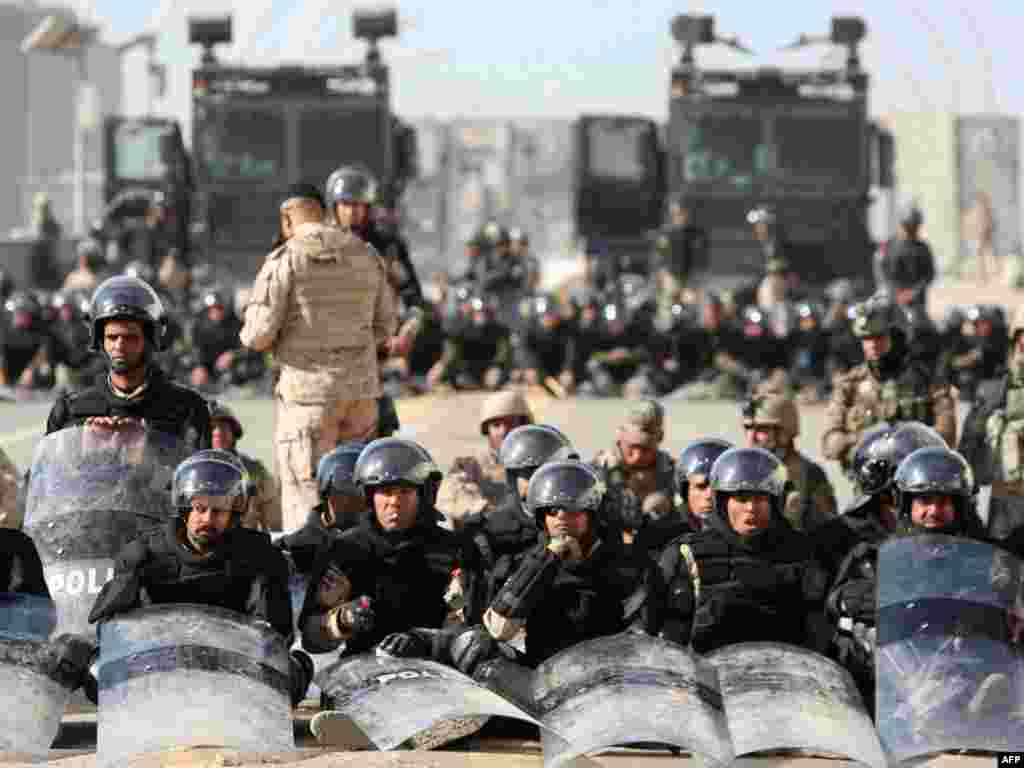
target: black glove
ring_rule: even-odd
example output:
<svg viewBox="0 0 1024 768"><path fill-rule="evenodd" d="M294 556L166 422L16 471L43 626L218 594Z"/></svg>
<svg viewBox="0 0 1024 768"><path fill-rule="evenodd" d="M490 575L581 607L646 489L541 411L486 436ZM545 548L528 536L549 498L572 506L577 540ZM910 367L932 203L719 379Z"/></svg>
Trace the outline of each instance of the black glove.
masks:
<svg viewBox="0 0 1024 768"><path fill-rule="evenodd" d="M315 671L314 663L308 654L300 650L291 650L289 660L290 670L291 702L293 707L297 706L304 698Z"/></svg>
<svg viewBox="0 0 1024 768"><path fill-rule="evenodd" d="M876 623L877 615L876 583L872 580L864 579L856 579L845 583L836 588L833 598L840 613L857 621L866 623L872 626Z"/></svg>
<svg viewBox="0 0 1024 768"><path fill-rule="evenodd" d="M459 632L452 637L448 650L450 664L466 675L472 676L480 664L499 655L500 647L497 641L482 626L469 629L460 628Z"/></svg>
<svg viewBox="0 0 1024 768"><path fill-rule="evenodd" d="M395 657L406 658L428 658L431 654L430 644L422 637L416 634L408 632L400 632L388 635L377 645L377 650Z"/></svg>
<svg viewBox="0 0 1024 768"><path fill-rule="evenodd" d="M363 595L352 601L351 608L351 630L354 637L366 633L372 632L375 626L375 613L373 607L373 602L370 597Z"/></svg>
<svg viewBox="0 0 1024 768"><path fill-rule="evenodd" d="M58 674L62 683L72 691L76 690L80 687L85 687L88 696L91 686L92 694L90 698L95 704L96 688L96 682L91 673L90 668L97 656L96 645L80 635L68 634L62 634L53 640L53 647L57 654Z"/></svg>
<svg viewBox="0 0 1024 768"><path fill-rule="evenodd" d="M616 494L615 498L619 511L619 517L624 528L629 531L637 531L642 528L645 521L640 500L634 493L623 490Z"/></svg>

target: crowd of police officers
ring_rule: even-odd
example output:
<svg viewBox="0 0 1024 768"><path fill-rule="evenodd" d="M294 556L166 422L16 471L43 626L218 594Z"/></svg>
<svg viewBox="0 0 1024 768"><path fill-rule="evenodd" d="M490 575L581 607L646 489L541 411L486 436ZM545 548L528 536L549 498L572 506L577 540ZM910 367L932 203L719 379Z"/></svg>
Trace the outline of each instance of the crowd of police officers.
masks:
<svg viewBox="0 0 1024 768"><path fill-rule="evenodd" d="M100 621L152 604L197 603L232 609L269 624L304 650L292 650L292 701L301 701L312 677L310 654L376 652L432 659L474 675L485 662L501 658L530 668L580 641L633 628L705 652L742 641L788 642L831 656L849 669L869 703L874 692L877 557L881 542L925 532L987 540L993 536L1009 553L1024 557L1024 313L1010 323L990 307L975 307L952 319L944 337L905 294L879 294L856 303L851 286L832 286L827 308L808 300L739 311L723 295L687 301L683 285L663 296L619 286L578 296L536 294L536 269L523 236L490 227L469 245L469 271L433 303L422 290L403 243L334 203L372 199L374 181L362 170L342 169L326 185L339 226L372 244L403 306L400 327L380 347L381 370L405 380L422 373L430 383L497 388L517 375L561 393L627 391L632 395L613 445L596 456L583 458L569 436L535 420L525 399L514 389L497 390L482 406L480 455L457 460L447 476L421 444L391 436L383 408L375 428L360 442L342 442L317 461L315 503L273 544L267 530L281 526L274 504L273 477L236 448L244 429L230 410L175 382L164 357L177 329L165 306L196 299L202 309L193 385L225 374L244 356L228 305L212 290L162 297L150 274L120 275L100 283L87 303L80 298L59 306L69 332L92 350L94 382L59 397L47 422L48 434L72 426L115 432L132 422L188 440L197 451L176 468L166 525L127 544L89 620ZM655 396L688 384L741 398L742 446L707 437L690 442L677 458L664 452L665 406ZM858 489L850 508L839 510L824 470L796 448L803 384L830 395L822 454L841 463ZM15 526L2 529L4 591L49 595L36 548ZM9 296L4 365L13 366L11 338L37 333L55 357L64 358L38 296L16 291ZM67 634L56 639L68 669L95 696L93 639ZM977 680L965 717L993 708L1010 696L1010 682L997 674ZM322 742L344 744L345 717L328 709L312 722ZM957 448L957 387L972 388L975 400ZM291 571L307 576L308 590L293 617L287 582ZM980 484L992 485L988 527L983 526L974 502ZM517 297L521 320L501 318L494 296ZM9 367L8 380L34 380Z"/></svg>

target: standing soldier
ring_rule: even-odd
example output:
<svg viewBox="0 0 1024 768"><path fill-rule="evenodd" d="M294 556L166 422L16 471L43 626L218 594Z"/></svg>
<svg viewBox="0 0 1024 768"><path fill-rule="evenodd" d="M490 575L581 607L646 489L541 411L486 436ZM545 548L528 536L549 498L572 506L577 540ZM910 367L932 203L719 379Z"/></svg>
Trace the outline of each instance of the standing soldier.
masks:
<svg viewBox="0 0 1024 768"><path fill-rule="evenodd" d="M709 243L707 234L693 219L692 203L684 197L671 203L669 209L669 225L659 236L656 242L656 258L658 263L657 280L659 288L659 304L670 305L678 299L692 272L706 266Z"/></svg>
<svg viewBox="0 0 1024 768"><path fill-rule="evenodd" d="M390 338L394 319L394 299L376 251L357 236L323 223L324 209L320 192L311 185L299 184L292 187L280 208L282 245L270 253L253 286L241 334L242 343L257 352L272 351L282 370L275 389L277 404L275 441L282 488L281 500L285 530L301 527L308 511L320 501L315 472L319 458L342 442L365 439L377 431L380 388L376 350Z"/></svg>
<svg viewBox="0 0 1024 768"><path fill-rule="evenodd" d="M784 518L797 530L811 531L837 515L837 505L834 490L823 469L796 449L795 440L799 433L799 416L796 402L791 398L777 393L767 393L750 399L743 408L743 423L748 447L768 450L781 460L786 468L789 485L783 509Z"/></svg>
<svg viewBox="0 0 1024 768"><path fill-rule="evenodd" d="M821 445L824 457L840 462L844 469L849 467L852 448L858 444L865 430L880 421L919 421L936 429L949 445L955 445L957 421L954 393L950 386L934 384L929 369L908 360L908 347L904 311L884 297L876 296L854 307L853 332L861 341L865 362L838 377L826 413L826 423Z"/></svg>
<svg viewBox="0 0 1024 768"><path fill-rule="evenodd" d="M901 215L897 236L886 243L884 254L880 265L883 278L898 302L903 305L911 305L926 308L926 290L935 277L934 259L930 248L926 242L920 239L919 231L924 219L921 211L914 205L909 205Z"/></svg>
<svg viewBox="0 0 1024 768"><path fill-rule="evenodd" d="M272 531L280 531L282 527L280 497L274 477L259 460L238 451L237 442L242 438L244 431L240 421L227 405L212 402L210 412L212 439L212 447L230 452L241 461L248 475L247 504L242 517L241 523L243 527Z"/></svg>
<svg viewBox="0 0 1024 768"><path fill-rule="evenodd" d="M658 448L664 438L664 410L655 400L644 400L632 406L626 421L618 429L614 448L601 450L594 458L593 464L604 477L610 496L621 513L623 526L628 531L639 531L649 519L664 519L672 516L674 512L675 480L675 464L671 456Z"/></svg>

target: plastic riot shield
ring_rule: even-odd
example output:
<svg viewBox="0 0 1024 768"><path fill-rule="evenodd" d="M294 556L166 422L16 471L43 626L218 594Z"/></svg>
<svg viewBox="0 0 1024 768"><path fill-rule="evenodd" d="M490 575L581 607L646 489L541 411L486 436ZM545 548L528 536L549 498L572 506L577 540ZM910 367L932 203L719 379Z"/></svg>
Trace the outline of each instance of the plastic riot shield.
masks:
<svg viewBox="0 0 1024 768"><path fill-rule="evenodd" d="M333 700L333 707L347 715L380 750L392 749L441 721L493 715L498 715L538 723L526 711L454 669L429 660L391 657L387 655L362 654L336 662L318 674L314 682Z"/></svg>
<svg viewBox="0 0 1024 768"><path fill-rule="evenodd" d="M844 755L868 766L885 766L886 761L873 724L854 682L847 671L826 657L796 646L774 643L741 643L720 649L706 657L716 670L736 756L765 750L797 748Z"/></svg>
<svg viewBox="0 0 1024 768"><path fill-rule="evenodd" d="M545 661L534 673L534 697L541 716L545 768L564 765L580 755L597 752L616 745L646 742L662 743L697 752L712 764L727 764L733 759L733 751L714 669L706 661L675 644L638 633L628 632L581 643Z"/></svg>
<svg viewBox="0 0 1024 768"><path fill-rule="evenodd" d="M190 604L152 606L100 623L99 637L97 753L99 768L125 765L129 756L176 747L217 746L249 752L282 752L294 749L290 696L290 671L288 651L283 639L270 625L224 609Z"/></svg>
<svg viewBox="0 0 1024 768"><path fill-rule="evenodd" d="M46 640L55 621L54 603L48 598L35 595L0 593L0 689L3 693L3 711L0 715L0 753L17 753L38 756L46 752L56 736L69 694L70 682L62 668L57 649Z"/></svg>
<svg viewBox="0 0 1024 768"><path fill-rule="evenodd" d="M25 531L34 539L43 563L46 579L58 609L58 633L92 633L87 618L97 594L113 574L114 560L123 545L147 530L163 524L171 513L170 485L175 467L190 453L188 446L176 437L144 429L134 423L116 430L94 427L72 427L45 437L36 449L30 474L26 506Z"/></svg>
<svg viewBox="0 0 1024 768"><path fill-rule="evenodd" d="M1004 551L982 542L938 535L920 535L888 541L880 548L876 666L876 720L883 747L892 763L947 750L1015 751L1024 749L1024 721L1022 717L1020 652L1014 641L1020 630L1021 562Z"/></svg>

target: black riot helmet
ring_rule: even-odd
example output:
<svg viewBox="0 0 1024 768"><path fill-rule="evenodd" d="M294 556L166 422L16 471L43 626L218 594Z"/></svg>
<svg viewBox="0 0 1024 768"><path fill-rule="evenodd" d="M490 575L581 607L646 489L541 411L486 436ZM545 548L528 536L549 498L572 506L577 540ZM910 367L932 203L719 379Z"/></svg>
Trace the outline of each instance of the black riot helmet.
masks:
<svg viewBox="0 0 1024 768"><path fill-rule="evenodd" d="M163 304L154 290L145 282L135 277L120 275L108 279L98 286L92 296L88 320L90 327L90 349L101 352L103 334L102 327L105 321L117 319L141 322L148 342L147 355L152 347L157 351L164 349L167 321Z"/></svg>
<svg viewBox="0 0 1024 768"><path fill-rule="evenodd" d="M217 449L206 449L196 453L181 463L175 471L172 483L172 503L176 514L183 519L187 519L193 499L203 496L210 497L213 504L219 507L227 506L232 510L235 522L239 520L245 508L251 483L244 465L236 455L228 451Z"/></svg>
<svg viewBox="0 0 1024 768"><path fill-rule="evenodd" d="M442 476L441 472L427 451L415 442L409 440L391 437L374 440L361 452L354 469L354 477L356 484L364 493L371 506L374 489L392 485L405 485L418 488L420 492L421 506L434 507Z"/></svg>
<svg viewBox="0 0 1024 768"><path fill-rule="evenodd" d="M726 502L728 495L742 493L753 493L766 494L771 498L773 515L776 519L781 518L787 477L785 466L775 455L761 448L733 448L722 453L712 466L710 482L714 497L714 509L721 519L728 521Z"/></svg>
<svg viewBox="0 0 1024 768"><path fill-rule="evenodd" d="M677 462L675 473L677 489L685 501L688 491L689 478L694 475L702 475L709 477L712 467L719 456L731 449L733 445L727 441L716 438L706 438L691 442L682 451Z"/></svg>
<svg viewBox="0 0 1024 768"><path fill-rule="evenodd" d="M547 462L534 473L530 481L525 504L528 512L532 515L541 531L547 530L544 519L549 510L560 508L586 511L590 513L593 532L598 536L605 527L603 509L606 492L605 484L593 468L577 460Z"/></svg>
<svg viewBox="0 0 1024 768"><path fill-rule="evenodd" d="M894 480L897 492L897 502L901 520L907 528L912 528L911 508L914 497L924 495L946 495L952 497L958 518L949 526L941 530L929 529L929 532L955 534L968 532L975 526L973 499L977 489L973 471L968 463L960 454L945 447L933 447L919 448L905 458L898 467Z"/></svg>
<svg viewBox="0 0 1024 768"><path fill-rule="evenodd" d="M373 206L377 200L378 188L378 183L375 177L367 168L357 165L340 166L329 176L325 185L325 193L329 205L332 211L335 205L341 203L362 203Z"/></svg>
<svg viewBox="0 0 1024 768"><path fill-rule="evenodd" d="M514 493L518 494L516 479L520 477L528 480L538 468L549 461L559 459L580 458L573 450L568 438L557 429L546 425L536 425L532 424L514 428L504 439L499 449L499 463L506 469L506 481Z"/></svg>
<svg viewBox="0 0 1024 768"><path fill-rule="evenodd" d="M937 431L919 422L908 422L900 424L882 422L875 425L865 433L854 452L851 468L851 478L861 495L874 496L890 489L897 469L905 458L921 447L946 447L945 441Z"/></svg>
<svg viewBox="0 0 1024 768"><path fill-rule="evenodd" d="M322 457L318 464L316 476L321 500L325 500L329 496L361 496L361 491L357 486L355 478L355 469L359 458L366 446L364 442L352 442L342 444Z"/></svg>

